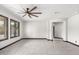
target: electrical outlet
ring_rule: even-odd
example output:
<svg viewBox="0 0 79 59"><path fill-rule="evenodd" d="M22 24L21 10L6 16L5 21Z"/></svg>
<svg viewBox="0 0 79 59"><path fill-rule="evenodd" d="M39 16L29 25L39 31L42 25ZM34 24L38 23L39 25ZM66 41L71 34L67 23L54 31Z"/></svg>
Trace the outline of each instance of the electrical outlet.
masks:
<svg viewBox="0 0 79 59"><path fill-rule="evenodd" d="M74 42L77 43L77 41Z"/></svg>

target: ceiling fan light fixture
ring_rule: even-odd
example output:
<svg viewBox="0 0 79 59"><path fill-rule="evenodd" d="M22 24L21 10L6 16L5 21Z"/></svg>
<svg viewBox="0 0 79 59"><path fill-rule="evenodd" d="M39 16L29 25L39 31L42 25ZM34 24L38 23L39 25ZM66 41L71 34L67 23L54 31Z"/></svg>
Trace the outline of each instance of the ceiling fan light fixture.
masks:
<svg viewBox="0 0 79 59"><path fill-rule="evenodd" d="M33 18L30 16L39 17L35 14L43 14L40 12L33 12L33 10L34 10L38 7L36 6L31 9L31 10L28 8L24 9L23 7L24 12L22 13L24 13L23 17L25 17L28 13L28 17L31 18Z"/></svg>

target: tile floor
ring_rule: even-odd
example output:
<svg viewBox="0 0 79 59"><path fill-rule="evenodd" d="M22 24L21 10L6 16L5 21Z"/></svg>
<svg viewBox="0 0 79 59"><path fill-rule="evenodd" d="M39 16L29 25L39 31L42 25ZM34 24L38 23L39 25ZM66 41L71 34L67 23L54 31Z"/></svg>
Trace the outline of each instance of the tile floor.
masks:
<svg viewBox="0 0 79 59"><path fill-rule="evenodd" d="M4 49L0 50L0 55L79 55L79 47L76 46L69 43L62 41L64 40L58 40L50 41L43 39L45 40L41 39L24 39L12 45L7 47Z"/></svg>

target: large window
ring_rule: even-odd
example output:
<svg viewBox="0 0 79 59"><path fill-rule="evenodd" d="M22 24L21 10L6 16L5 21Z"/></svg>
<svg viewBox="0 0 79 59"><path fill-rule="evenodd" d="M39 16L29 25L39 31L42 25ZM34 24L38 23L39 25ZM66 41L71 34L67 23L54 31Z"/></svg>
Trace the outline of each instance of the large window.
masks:
<svg viewBox="0 0 79 59"><path fill-rule="evenodd" d="M0 15L0 40L8 39L8 18L4 16Z"/></svg>
<svg viewBox="0 0 79 59"><path fill-rule="evenodd" d="M16 30L15 35L15 36L19 36L20 34L20 26L19 28L20 24L21 23L17 22L16 23L15 27L16 25L15 29L16 27L15 32Z"/></svg>
<svg viewBox="0 0 79 59"><path fill-rule="evenodd" d="M10 37L13 38L11 37L16 37L20 35L20 30L19 26L20 28L20 23L11 19L10 22Z"/></svg>

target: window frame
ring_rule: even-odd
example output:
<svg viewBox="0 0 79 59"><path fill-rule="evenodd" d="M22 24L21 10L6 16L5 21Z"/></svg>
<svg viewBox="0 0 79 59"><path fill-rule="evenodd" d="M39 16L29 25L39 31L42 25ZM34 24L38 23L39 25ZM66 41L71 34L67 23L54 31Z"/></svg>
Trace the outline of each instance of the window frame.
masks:
<svg viewBox="0 0 79 59"><path fill-rule="evenodd" d="M10 38L13 38L21 36L20 35L20 22L16 21L12 19L10 19ZM14 36L11 37L11 21L14 21L15 25L14 26ZM16 36L16 23L18 23L18 36Z"/></svg>
<svg viewBox="0 0 79 59"><path fill-rule="evenodd" d="M19 37L20 35L20 22L16 21L14 22L18 23L18 36L16 36L16 29L15 32L15 37Z"/></svg>
<svg viewBox="0 0 79 59"><path fill-rule="evenodd" d="M0 40L1 41L8 40L8 36L9 38L8 33L8 17L1 15L0 16L6 18L6 38ZM5 25L5 22L4 23Z"/></svg>

